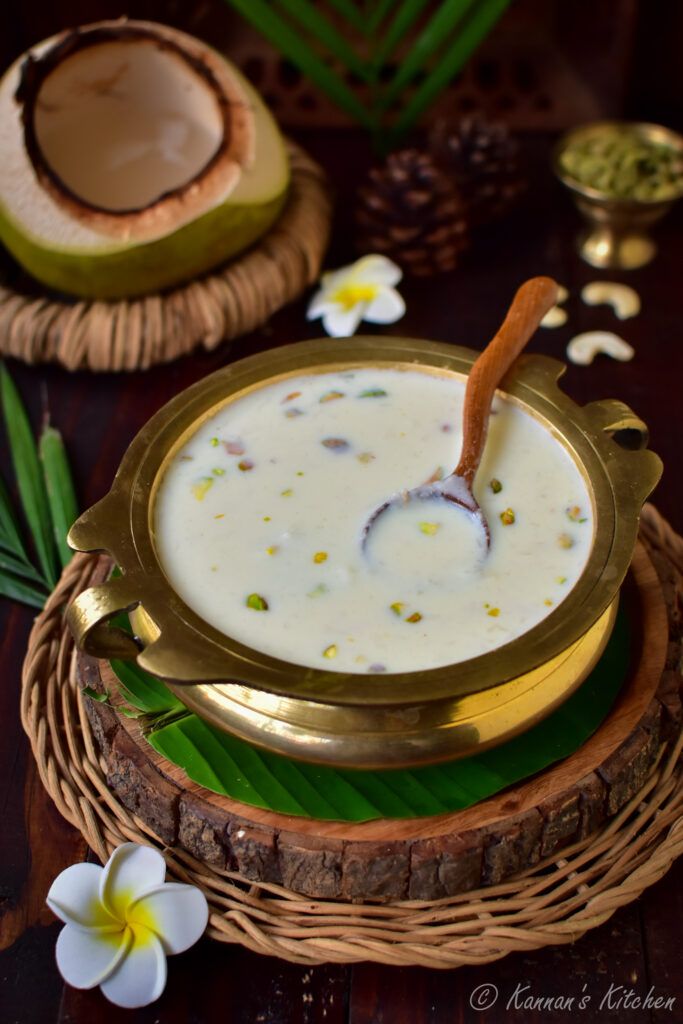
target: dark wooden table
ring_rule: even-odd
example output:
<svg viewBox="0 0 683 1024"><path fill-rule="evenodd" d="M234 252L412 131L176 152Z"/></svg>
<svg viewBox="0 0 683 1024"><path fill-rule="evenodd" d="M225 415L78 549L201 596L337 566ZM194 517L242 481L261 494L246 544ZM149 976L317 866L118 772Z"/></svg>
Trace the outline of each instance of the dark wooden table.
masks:
<svg viewBox="0 0 683 1024"><path fill-rule="evenodd" d="M487 966L444 972L363 965L304 968L205 940L187 953L171 959L167 991L157 1003L142 1011L122 1011L110 1006L97 990L83 993L62 985L54 963L54 946L59 927L43 902L51 881L62 868L89 855L82 838L58 816L37 777L18 713L20 670L33 614L24 608L0 600L0 722L0 1021L4 1024L86 1024L121 1021L244 1024L416 1024L456 1022L565 1022L572 1014L559 999L574 997L574 1017L583 1022L683 1022L683 973L680 969L683 864L599 929L570 946L517 955ZM644 306L638 318L620 324L608 308L588 308L578 298L582 284L604 276L581 262L573 250L578 217L548 171L549 139L527 139L530 187L519 209L503 223L479 234L463 268L439 279L408 282L401 288L408 304L405 318L386 332L482 346L493 332L517 284L532 274L549 273L570 290L568 326L539 332L529 349L562 358L571 334L591 328L615 329L636 347L635 360L625 365L601 357L591 368L569 367L563 387L578 402L613 396L628 402L651 426L651 446L664 458L667 470L654 499L662 513L682 529L681 432L683 209L676 210L659 229L660 254L650 267L620 276L638 289ZM320 334L318 325L305 322L305 299L279 312L264 329L210 354L200 353L168 366L129 376L69 374L59 368L10 366L37 424L46 401L67 442L83 508L105 493L127 444L150 415L179 390L228 362L259 350ZM318 132L300 139L328 169L338 193L337 223L328 265L337 266L351 257L350 230L353 189L370 157L356 134ZM500 993L495 1007L481 1013L470 1005L471 994L481 985L496 985ZM652 987L661 1000L675 998L672 1010L633 1008L634 996L644 997ZM528 998L555 997L555 1009L535 1010L522 1008ZM0 451L4 471L8 453Z"/></svg>

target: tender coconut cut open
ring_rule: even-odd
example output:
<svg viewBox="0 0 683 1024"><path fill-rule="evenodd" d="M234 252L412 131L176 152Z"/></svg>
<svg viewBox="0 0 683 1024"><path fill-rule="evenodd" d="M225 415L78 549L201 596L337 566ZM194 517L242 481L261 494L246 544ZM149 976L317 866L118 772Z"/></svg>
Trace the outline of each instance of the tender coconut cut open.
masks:
<svg viewBox="0 0 683 1024"><path fill-rule="evenodd" d="M47 40L18 61L0 83L0 238L31 274L54 288L84 296L104 298L133 295L163 288L200 274L247 247L270 227L283 206L289 180L288 162L280 134L264 104L235 68L203 43L183 33L151 22L102 22Z"/></svg>

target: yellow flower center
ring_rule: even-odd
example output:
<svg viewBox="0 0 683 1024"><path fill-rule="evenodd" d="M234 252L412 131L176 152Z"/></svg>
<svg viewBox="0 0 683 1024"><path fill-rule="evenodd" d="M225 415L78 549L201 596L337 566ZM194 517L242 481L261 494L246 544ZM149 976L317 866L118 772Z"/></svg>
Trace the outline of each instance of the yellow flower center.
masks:
<svg viewBox="0 0 683 1024"><path fill-rule="evenodd" d="M146 945L149 941L150 933L155 934L159 934L160 930L159 923L154 916L144 904L137 903L133 909L126 909L126 924L133 929L136 945Z"/></svg>
<svg viewBox="0 0 683 1024"><path fill-rule="evenodd" d="M371 284L358 284L343 285L334 292L331 297L332 301L342 306L343 310L347 311L353 308L357 304L371 301L378 295L378 289L377 285Z"/></svg>

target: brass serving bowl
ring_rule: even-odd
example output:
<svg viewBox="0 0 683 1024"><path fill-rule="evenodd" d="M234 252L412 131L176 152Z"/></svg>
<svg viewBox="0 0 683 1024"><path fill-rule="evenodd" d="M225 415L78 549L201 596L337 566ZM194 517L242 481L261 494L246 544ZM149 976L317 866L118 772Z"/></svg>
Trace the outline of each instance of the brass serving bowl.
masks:
<svg viewBox="0 0 683 1024"><path fill-rule="evenodd" d="M81 647L97 656L135 658L141 667L166 681L188 707L213 724L269 749L308 760L359 767L403 766L468 755L500 742L532 726L572 693L599 659L613 626L619 590L634 549L641 506L661 475L661 460L647 449L647 427L621 402L609 400L578 407L557 386L564 364L541 356L523 356L505 380L505 394L544 425L577 463L591 494L595 530L591 554L582 576L561 605L533 629L492 652L449 666L424 671L362 676L298 666L247 647L209 625L182 601L167 580L154 548L154 499L166 465L201 422L225 404L264 384L295 374L371 365L408 368L466 377L477 353L464 348L421 340L363 337L336 342L330 339L296 344L244 359L195 384L165 406L143 428L128 449L109 494L79 518L68 535L71 546L80 551L108 551L123 573L80 594L69 608L68 620ZM122 610L130 613L135 639L108 622Z"/></svg>
<svg viewBox="0 0 683 1024"><path fill-rule="evenodd" d="M620 199L583 184L564 170L560 161L563 152L573 144L607 134L627 135L664 146L683 154L683 136L663 126L646 122L598 121L580 126L565 134L556 145L553 157L553 167L558 178L571 193L577 208L589 224L577 237L577 249L582 258L592 266L603 269L635 269L650 262L656 254L656 245L649 233L649 229L664 216L683 193L683 186L678 194L666 199Z"/></svg>

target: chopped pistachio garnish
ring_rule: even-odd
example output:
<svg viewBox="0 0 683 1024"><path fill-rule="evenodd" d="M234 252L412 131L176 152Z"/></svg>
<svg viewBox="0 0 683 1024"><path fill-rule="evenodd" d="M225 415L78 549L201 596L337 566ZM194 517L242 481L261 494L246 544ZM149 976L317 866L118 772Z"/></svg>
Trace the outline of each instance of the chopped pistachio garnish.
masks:
<svg viewBox="0 0 683 1024"><path fill-rule="evenodd" d="M223 513L219 514L215 514L214 518L219 520L223 518L224 518L225 514Z"/></svg>
<svg viewBox="0 0 683 1024"><path fill-rule="evenodd" d="M493 493L497 494L502 491L502 483L497 478L493 478L490 482L490 487Z"/></svg>
<svg viewBox="0 0 683 1024"><path fill-rule="evenodd" d="M218 570L218 566L217 565L213 565L209 568L212 572L216 572Z"/></svg>
<svg viewBox="0 0 683 1024"><path fill-rule="evenodd" d="M497 607L493 607L488 609L487 614L492 617L498 617L500 614L500 609Z"/></svg>
<svg viewBox="0 0 683 1024"><path fill-rule="evenodd" d="M212 474L217 477L221 477L225 475L225 469L217 467L212 470Z"/></svg>
<svg viewBox="0 0 683 1024"><path fill-rule="evenodd" d="M296 398L301 396L301 391L294 391L285 396L282 400L281 404L284 404Z"/></svg>
<svg viewBox="0 0 683 1024"><path fill-rule="evenodd" d="M296 474L297 476L302 477L305 475L304 471L297 471Z"/></svg>
<svg viewBox="0 0 683 1024"><path fill-rule="evenodd" d="M303 415L303 411L297 407L292 407L285 412L285 416L288 418L295 418L299 416Z"/></svg>
<svg viewBox="0 0 683 1024"><path fill-rule="evenodd" d="M394 613L396 615L400 617L404 611L405 605L403 602L398 601L391 604L390 608Z"/></svg>
<svg viewBox="0 0 683 1024"><path fill-rule="evenodd" d="M553 605L554 603L551 599L547 598L544 600L544 604L549 607Z"/></svg>
<svg viewBox="0 0 683 1024"><path fill-rule="evenodd" d="M363 398L368 398L383 397L387 395L387 392L383 389L378 387L374 387L363 390L358 397Z"/></svg>
<svg viewBox="0 0 683 1024"><path fill-rule="evenodd" d="M254 464L252 460L248 459L243 459L238 463L238 467L241 471L246 472L251 470L254 468Z"/></svg>
<svg viewBox="0 0 683 1024"><path fill-rule="evenodd" d="M322 595L328 591L328 586L324 583L320 583L314 588L308 592L307 596L311 598L315 598Z"/></svg>
<svg viewBox="0 0 683 1024"><path fill-rule="evenodd" d="M185 454L180 456L180 461L192 461L194 460L194 456Z"/></svg>
<svg viewBox="0 0 683 1024"><path fill-rule="evenodd" d="M560 584L564 584L567 580L567 576L559 576L557 577L556 578L556 583Z"/></svg>
<svg viewBox="0 0 683 1024"><path fill-rule="evenodd" d="M199 501L203 501L207 493L213 485L214 481L212 477L206 477L192 486L192 495Z"/></svg>
<svg viewBox="0 0 683 1024"><path fill-rule="evenodd" d="M372 453L367 451L359 454L357 456L358 461L364 464L370 463L370 462L375 460L376 456Z"/></svg>
<svg viewBox="0 0 683 1024"><path fill-rule="evenodd" d="M322 440L321 443L326 448L339 452L349 449L349 442L341 438L331 437Z"/></svg>
<svg viewBox="0 0 683 1024"><path fill-rule="evenodd" d="M338 651L337 644L330 644L323 652L323 656L328 659L332 659L336 658Z"/></svg>
<svg viewBox="0 0 683 1024"><path fill-rule="evenodd" d="M267 554L273 556L279 549L277 545L270 545L266 550Z"/></svg>
<svg viewBox="0 0 683 1024"><path fill-rule="evenodd" d="M328 556L327 552L323 551L319 551L314 554L313 559L314 563L319 564L323 563L327 560Z"/></svg>
<svg viewBox="0 0 683 1024"><path fill-rule="evenodd" d="M504 526L511 525L515 523L515 513L511 508L507 508L502 512L500 514L500 519Z"/></svg>
<svg viewBox="0 0 683 1024"><path fill-rule="evenodd" d="M294 493L292 488L287 488L281 492L281 496L285 497L289 497L293 495L293 493Z"/></svg>
<svg viewBox="0 0 683 1024"><path fill-rule="evenodd" d="M343 398L345 395L345 393L335 390L327 391L319 400L320 405L321 404Z"/></svg>
<svg viewBox="0 0 683 1024"><path fill-rule="evenodd" d="M406 617L405 621L412 623L417 623L422 620L423 617L421 613L417 612L413 612L410 616Z"/></svg>
<svg viewBox="0 0 683 1024"><path fill-rule="evenodd" d="M561 548L566 549L573 547L574 543L573 538L569 534L565 533L561 533L558 537L558 543Z"/></svg>
<svg viewBox="0 0 683 1024"><path fill-rule="evenodd" d="M257 593L252 593L247 597L245 602L246 606L254 610L263 611L270 609L266 599Z"/></svg>
<svg viewBox="0 0 683 1024"><path fill-rule="evenodd" d="M587 517L581 515L581 508L578 506L572 506L566 510L567 517L574 522L582 523L586 521Z"/></svg>
<svg viewBox="0 0 683 1024"><path fill-rule="evenodd" d="M210 440L210 444L212 447L216 447L219 445L219 441L218 437L212 437Z"/></svg>
<svg viewBox="0 0 683 1024"><path fill-rule="evenodd" d="M271 517L269 516L264 516L263 518L263 522L269 522L271 521Z"/></svg>
<svg viewBox="0 0 683 1024"><path fill-rule="evenodd" d="M439 523L423 521L419 523L419 528L422 533L426 535L432 536L436 534L440 527Z"/></svg>

